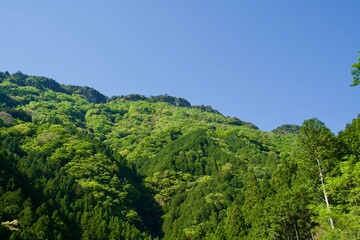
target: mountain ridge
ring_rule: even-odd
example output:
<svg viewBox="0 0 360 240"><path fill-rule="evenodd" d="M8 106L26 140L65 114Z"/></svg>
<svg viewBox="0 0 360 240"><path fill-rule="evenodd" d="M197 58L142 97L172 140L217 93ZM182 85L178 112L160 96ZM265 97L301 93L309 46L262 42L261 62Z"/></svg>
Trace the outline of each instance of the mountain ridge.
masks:
<svg viewBox="0 0 360 240"><path fill-rule="evenodd" d="M219 111L214 109L211 106L197 105L192 106L190 102L183 98L179 97L170 96L166 94L146 97L146 96L138 94L133 94L107 97L94 88L86 86L67 85L61 84L50 78L33 76L24 74L20 71L11 74L7 72L0 72L0 82L9 77L8 81L12 83L16 84L20 86L30 86L42 90L47 88L54 91L69 94L79 94L86 97L89 102L94 103L105 103L119 99L124 99L128 101L138 101L161 102L165 102L177 107L183 107L200 109L200 110L219 114L223 115ZM238 125L246 125L254 129L258 129L258 127L251 123L243 121L235 117L228 117L233 119L233 124Z"/></svg>
<svg viewBox="0 0 360 240"><path fill-rule="evenodd" d="M224 116L210 107L194 106L184 99L165 95L146 97L138 94L108 98L92 88L62 85L51 79L18 73L12 74L0 72L0 237L4 239L293 239L349 239L360 234L358 226L357 199L359 159L360 118L355 119L337 137L318 119L305 120L303 126L285 124L271 132L262 131L252 124L238 119ZM323 200L324 196L321 189L326 189L330 204L330 211ZM329 218L334 219L335 231L328 224ZM325 180L319 180L319 168ZM320 159L318 164L314 159Z"/></svg>

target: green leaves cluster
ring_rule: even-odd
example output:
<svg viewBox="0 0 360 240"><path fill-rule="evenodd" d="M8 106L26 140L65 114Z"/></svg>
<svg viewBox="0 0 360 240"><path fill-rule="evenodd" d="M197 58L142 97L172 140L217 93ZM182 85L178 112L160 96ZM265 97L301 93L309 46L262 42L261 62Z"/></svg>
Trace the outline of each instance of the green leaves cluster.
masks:
<svg viewBox="0 0 360 240"><path fill-rule="evenodd" d="M351 85L352 87L356 86L360 84L360 58L359 56L359 60L358 62L353 64L352 67L351 73L353 77L353 83Z"/></svg>

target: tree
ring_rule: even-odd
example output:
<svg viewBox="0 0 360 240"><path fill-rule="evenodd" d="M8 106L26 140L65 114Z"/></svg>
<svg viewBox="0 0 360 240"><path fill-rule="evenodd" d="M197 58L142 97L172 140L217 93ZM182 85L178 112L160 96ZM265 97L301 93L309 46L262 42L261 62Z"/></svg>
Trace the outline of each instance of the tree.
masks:
<svg viewBox="0 0 360 240"><path fill-rule="evenodd" d="M241 207L235 202L234 202L227 208L226 213L224 228L224 232L227 239L240 239L244 237L246 233L246 227L243 215L242 214Z"/></svg>
<svg viewBox="0 0 360 240"><path fill-rule="evenodd" d="M244 190L244 203L242 207L242 212L244 217L246 228L250 229L249 230L248 235L250 239L258 239L266 235L266 225L264 224L265 220L264 214L263 209L263 201L261 198L261 193L259 183L253 169L249 169L246 176Z"/></svg>
<svg viewBox="0 0 360 240"><path fill-rule="evenodd" d="M328 173L330 174L335 164L336 156L336 139L334 135L322 122L315 118L308 120L304 121L303 125L300 130L299 141L300 148L301 154L301 164L303 168L303 172L307 174L311 178L318 178L320 181L322 192L324 196L325 203L329 214L331 213L329 199L326 190L324 180L324 175ZM335 229L333 220L331 216L329 216L329 220L331 229ZM319 177L316 177L316 172Z"/></svg>
<svg viewBox="0 0 360 240"><path fill-rule="evenodd" d="M353 64L352 67L351 73L353 77L353 83L351 85L352 87L356 86L360 84L360 53L359 56L358 62Z"/></svg>

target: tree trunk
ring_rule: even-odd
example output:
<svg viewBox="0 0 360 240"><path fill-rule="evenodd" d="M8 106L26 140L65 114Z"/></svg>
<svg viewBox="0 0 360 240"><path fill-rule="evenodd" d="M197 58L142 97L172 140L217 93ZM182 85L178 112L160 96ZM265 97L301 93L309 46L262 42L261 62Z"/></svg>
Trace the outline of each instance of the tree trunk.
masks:
<svg viewBox="0 0 360 240"><path fill-rule="evenodd" d="M299 240L299 236L297 227L294 217L293 218L294 227L296 235L296 240Z"/></svg>
<svg viewBox="0 0 360 240"><path fill-rule="evenodd" d="M316 158L318 165L320 178L323 192L326 204L326 208L327 207L329 213L331 213L330 207L324 183L323 175L322 173L320 161L318 158ZM329 220L331 227L331 229L335 230L333 220L330 216L329 218Z"/></svg>

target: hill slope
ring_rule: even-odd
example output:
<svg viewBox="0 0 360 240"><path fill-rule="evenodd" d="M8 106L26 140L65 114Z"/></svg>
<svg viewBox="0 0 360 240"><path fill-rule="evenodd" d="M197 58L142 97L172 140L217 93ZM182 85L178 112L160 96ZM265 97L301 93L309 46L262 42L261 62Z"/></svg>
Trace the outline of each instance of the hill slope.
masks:
<svg viewBox="0 0 360 240"><path fill-rule="evenodd" d="M0 238L31 239L152 239L157 237L167 239L288 239L325 238L330 237L345 238L359 234L356 197L357 181L344 176L355 176L357 171L359 124L358 118L336 137L318 120L312 119L299 130L295 125L285 125L273 133L260 131L254 125L235 118L226 117L210 107L192 105L184 99L165 95L152 97L133 95L108 98L92 88L62 85L51 79L26 75L19 72L12 74L0 72L0 223ZM319 167L325 176L326 188L331 199L332 208L329 212L322 199L321 183L318 176ZM331 230L326 220L333 217L338 230ZM318 167L314 158L323 160ZM340 191L346 199L339 197Z"/></svg>

